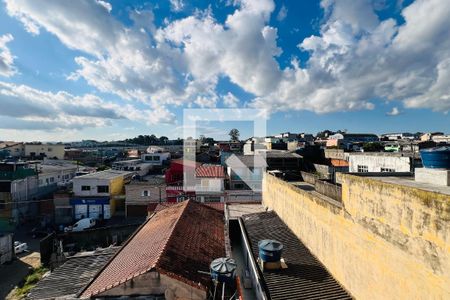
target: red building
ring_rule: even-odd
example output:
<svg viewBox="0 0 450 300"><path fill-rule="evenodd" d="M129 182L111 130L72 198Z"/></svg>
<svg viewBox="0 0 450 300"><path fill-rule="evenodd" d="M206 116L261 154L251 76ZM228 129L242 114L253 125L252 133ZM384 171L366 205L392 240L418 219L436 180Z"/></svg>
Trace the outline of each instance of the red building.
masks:
<svg viewBox="0 0 450 300"><path fill-rule="evenodd" d="M196 162L180 159L176 159L171 161L170 167L166 170L165 175L165 181L167 185L183 185L183 175L185 171L187 173L190 172L194 173L197 166L199 166L202 164Z"/></svg>

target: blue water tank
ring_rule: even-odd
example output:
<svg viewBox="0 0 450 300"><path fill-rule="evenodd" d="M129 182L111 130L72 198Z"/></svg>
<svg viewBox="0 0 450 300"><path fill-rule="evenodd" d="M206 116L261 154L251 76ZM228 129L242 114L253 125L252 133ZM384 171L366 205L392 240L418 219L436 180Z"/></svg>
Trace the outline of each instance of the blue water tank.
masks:
<svg viewBox="0 0 450 300"><path fill-rule="evenodd" d="M229 258L224 257L213 260L210 265L210 271L212 279L217 281L220 282L224 283L224 282L229 284L234 282L236 266L237 266L234 260L230 258Z"/></svg>
<svg viewBox="0 0 450 300"><path fill-rule="evenodd" d="M283 244L275 240L262 240L258 242L259 256L263 262L275 262L280 261L283 248Z"/></svg>
<svg viewBox="0 0 450 300"><path fill-rule="evenodd" d="M425 168L444 169L450 169L450 147L436 147L438 148L434 148L424 149L420 150L421 158L422 158L422 162Z"/></svg>

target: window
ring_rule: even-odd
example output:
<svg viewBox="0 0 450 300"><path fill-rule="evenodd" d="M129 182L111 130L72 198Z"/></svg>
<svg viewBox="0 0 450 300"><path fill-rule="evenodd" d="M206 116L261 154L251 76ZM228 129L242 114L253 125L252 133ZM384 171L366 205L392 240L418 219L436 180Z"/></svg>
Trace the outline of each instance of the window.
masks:
<svg viewBox="0 0 450 300"><path fill-rule="evenodd" d="M358 172L363 173L367 173L368 171L368 166L364 165L358 165Z"/></svg>
<svg viewBox="0 0 450 300"><path fill-rule="evenodd" d="M0 210L3 209L7 208L6 207L6 200L0 200Z"/></svg>
<svg viewBox="0 0 450 300"><path fill-rule="evenodd" d="M52 148L48 148L48 152L52 152Z"/></svg>
<svg viewBox="0 0 450 300"><path fill-rule="evenodd" d="M90 191L90 186L81 186L81 190L84 191Z"/></svg>
<svg viewBox="0 0 450 300"><path fill-rule="evenodd" d="M142 196L144 197L148 197L150 194L148 190L144 190L143 192L142 190Z"/></svg>
<svg viewBox="0 0 450 300"><path fill-rule="evenodd" d="M234 188L237 189L243 189L244 187L245 186L241 183L236 183L235 185L234 183Z"/></svg>
<svg viewBox="0 0 450 300"><path fill-rule="evenodd" d="M50 182L53 183L54 181L54 177L50 177Z"/></svg>
<svg viewBox="0 0 450 300"><path fill-rule="evenodd" d="M100 193L109 193L109 186L97 186L97 192Z"/></svg>
<svg viewBox="0 0 450 300"><path fill-rule="evenodd" d="M395 169L389 168L381 168L381 172L387 172L391 173L395 172Z"/></svg>
<svg viewBox="0 0 450 300"><path fill-rule="evenodd" d="M153 156L153 160L156 161L160 161L160 157L158 156Z"/></svg>
<svg viewBox="0 0 450 300"><path fill-rule="evenodd" d="M152 161L153 157L154 156L145 156L145 160L148 161Z"/></svg>

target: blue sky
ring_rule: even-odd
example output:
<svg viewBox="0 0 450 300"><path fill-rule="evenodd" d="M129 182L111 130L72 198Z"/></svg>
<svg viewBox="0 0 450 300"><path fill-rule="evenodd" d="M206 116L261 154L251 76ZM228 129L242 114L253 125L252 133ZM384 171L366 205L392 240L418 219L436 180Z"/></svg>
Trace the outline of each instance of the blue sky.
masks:
<svg viewBox="0 0 450 300"><path fill-rule="evenodd" d="M269 135L287 131L315 133L325 129L346 129L351 132L450 131L450 6L446 1L332 0L312 1L232 0L214 1L188 0L154 1L84 0L76 1L44 0L5 0L0 2L0 140L26 140L68 141L84 139L115 140L142 134L164 135L174 138L182 135L183 108L260 108L269 112L267 127ZM211 122L200 127L200 133L223 139L232 127L240 128L242 138L252 135L252 124L239 122Z"/></svg>

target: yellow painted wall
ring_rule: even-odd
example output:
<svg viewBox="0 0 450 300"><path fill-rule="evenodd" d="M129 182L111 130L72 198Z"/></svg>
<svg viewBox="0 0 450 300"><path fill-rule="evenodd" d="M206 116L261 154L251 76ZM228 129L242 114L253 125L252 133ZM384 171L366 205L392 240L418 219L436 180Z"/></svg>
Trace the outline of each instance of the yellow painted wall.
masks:
<svg viewBox="0 0 450 300"><path fill-rule="evenodd" d="M299 189L266 173L263 185L263 204L276 212L286 224L319 259L340 283L358 299L450 299L450 196L397 185L384 183L365 177L359 177L346 174L342 175L343 200L341 204Z"/></svg>
<svg viewBox="0 0 450 300"><path fill-rule="evenodd" d="M126 194L125 193L125 182L123 177L122 176L118 176L118 177L111 179L109 183L110 199L110 203L111 217L116 211L116 207L118 204L117 202L122 200L120 200L116 199L115 196L122 195Z"/></svg>

